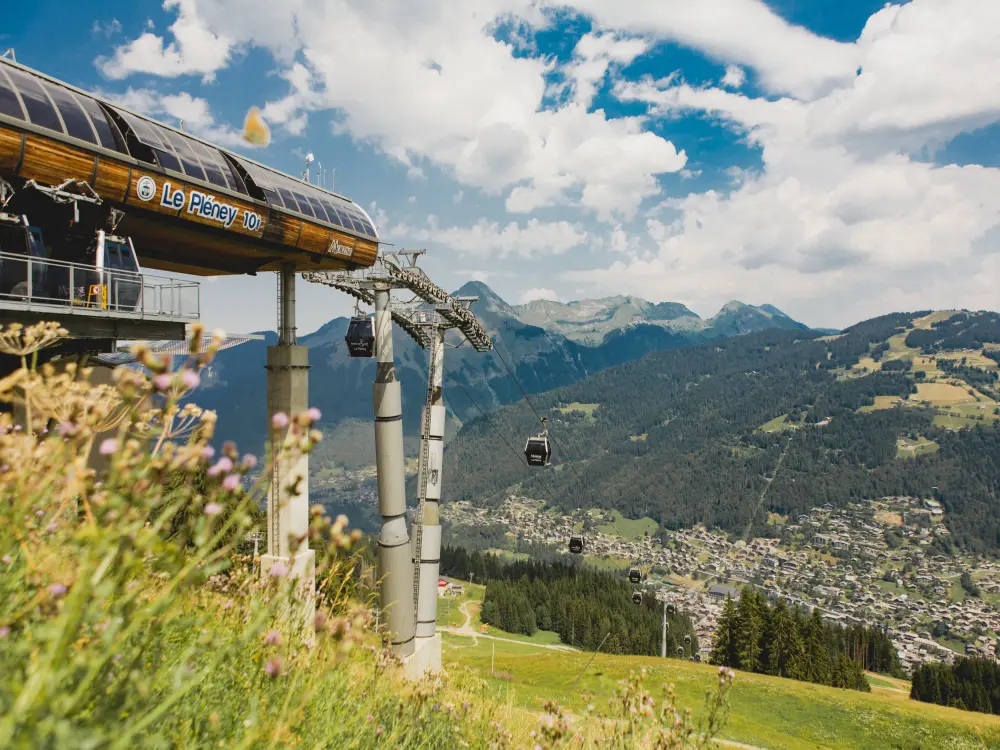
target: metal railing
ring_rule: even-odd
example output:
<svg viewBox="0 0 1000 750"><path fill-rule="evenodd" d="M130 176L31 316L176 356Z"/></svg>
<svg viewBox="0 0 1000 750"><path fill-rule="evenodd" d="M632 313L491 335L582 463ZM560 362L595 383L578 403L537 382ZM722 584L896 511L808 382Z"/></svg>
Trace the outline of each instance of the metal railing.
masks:
<svg viewBox="0 0 1000 750"><path fill-rule="evenodd" d="M200 318L200 282L119 270L105 269L100 270L88 265L0 252L0 308L21 310L64 311L68 308L75 314L122 318L174 321L194 321Z"/></svg>

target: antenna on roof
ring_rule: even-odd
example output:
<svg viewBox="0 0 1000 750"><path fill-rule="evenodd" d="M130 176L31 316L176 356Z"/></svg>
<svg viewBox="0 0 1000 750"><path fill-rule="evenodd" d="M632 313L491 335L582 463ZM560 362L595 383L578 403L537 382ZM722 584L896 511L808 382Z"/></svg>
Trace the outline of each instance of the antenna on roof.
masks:
<svg viewBox="0 0 1000 750"><path fill-rule="evenodd" d="M308 183L310 182L309 173L309 167L311 163L315 160L313 153L309 152L306 156L305 161L305 170L303 174L303 180Z"/></svg>
<svg viewBox="0 0 1000 750"><path fill-rule="evenodd" d="M325 187L324 170L323 170L321 162L317 161L317 179L320 187Z"/></svg>
<svg viewBox="0 0 1000 750"><path fill-rule="evenodd" d="M3 54L0 57L9 59L12 61L16 62L15 52L14 48L7 48Z"/></svg>

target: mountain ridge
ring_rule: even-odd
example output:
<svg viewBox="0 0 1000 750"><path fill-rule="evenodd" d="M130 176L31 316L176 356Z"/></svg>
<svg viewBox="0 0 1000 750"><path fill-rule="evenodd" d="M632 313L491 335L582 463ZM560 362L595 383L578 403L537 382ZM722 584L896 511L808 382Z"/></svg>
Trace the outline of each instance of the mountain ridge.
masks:
<svg viewBox="0 0 1000 750"><path fill-rule="evenodd" d="M461 345L461 339L454 331L447 336L451 344L446 363L445 397L449 416L449 436L468 420L479 416L479 407L488 410L519 400L522 394L506 373L509 365L529 395L569 384L612 366L637 359L651 352L682 348L731 334L726 331L775 326L771 318L759 312L742 327L727 324L725 331L716 331L682 305L641 301L648 312L638 315L631 307L616 319L613 309L596 337L571 337L524 314L521 306L511 306L483 282L470 281L454 292L454 296L478 296L471 308L496 343L496 352L481 354ZM235 439L246 449L262 454L266 435L265 371L266 347L277 342L276 332L266 330L263 341L252 341L218 354L197 395L198 404L219 413L220 439ZM338 316L313 332L298 337L299 344L310 349L310 403L322 411L325 425L332 426L345 419L371 419L374 359L349 359L344 338L350 318ZM404 428L408 435L416 434L426 389L426 354L397 327L394 334L396 369L403 390ZM698 325L684 329L662 324L662 318L681 311ZM610 299L637 300L623 295ZM599 309L610 311L606 300Z"/></svg>

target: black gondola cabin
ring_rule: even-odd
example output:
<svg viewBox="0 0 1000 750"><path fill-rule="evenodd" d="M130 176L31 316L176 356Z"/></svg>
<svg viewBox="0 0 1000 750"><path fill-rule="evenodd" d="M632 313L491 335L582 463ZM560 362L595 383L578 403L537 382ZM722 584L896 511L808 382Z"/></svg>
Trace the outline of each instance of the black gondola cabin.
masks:
<svg viewBox="0 0 1000 750"><path fill-rule="evenodd" d="M550 463L551 452L547 436L539 435L540 436L530 437L526 442L525 451L525 457L529 466L544 466Z"/></svg>
<svg viewBox="0 0 1000 750"><path fill-rule="evenodd" d="M356 317L351 319L345 339L348 347L350 357L373 357L375 340L373 322L370 317Z"/></svg>
<svg viewBox="0 0 1000 750"><path fill-rule="evenodd" d="M572 536L569 543L569 551L574 554L578 554L582 553L584 545L584 540L582 536Z"/></svg>
<svg viewBox="0 0 1000 750"><path fill-rule="evenodd" d="M633 603L639 605L642 601L642 593L639 591L634 591L632 595L632 599Z"/></svg>
<svg viewBox="0 0 1000 750"><path fill-rule="evenodd" d="M637 567L633 567L629 570L629 574L628 574L630 582L636 584L641 582L642 576L641 572Z"/></svg>

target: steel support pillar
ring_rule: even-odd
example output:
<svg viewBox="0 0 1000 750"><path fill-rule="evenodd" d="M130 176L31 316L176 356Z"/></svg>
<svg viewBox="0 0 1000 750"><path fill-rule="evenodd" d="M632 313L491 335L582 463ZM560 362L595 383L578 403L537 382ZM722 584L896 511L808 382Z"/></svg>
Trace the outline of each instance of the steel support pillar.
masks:
<svg viewBox="0 0 1000 750"><path fill-rule="evenodd" d="M308 409L308 349L297 345L295 334L295 273L293 264L283 264L278 277L278 312L279 344L267 348L267 399L268 427L270 435L271 477L267 500L267 553L261 557L261 575L268 581L276 565L284 566L298 582L294 620L309 632L315 613L315 552L308 547L307 535L309 524L308 457L304 455L294 460L281 458L280 453L288 428L274 430L272 421L275 414L281 412L291 417ZM293 556L290 542L291 537L304 539Z"/></svg>
<svg viewBox="0 0 1000 750"><path fill-rule="evenodd" d="M440 505L445 422L445 408L443 402L444 330L441 326L429 330L430 344L428 351L428 391L421 424L421 446L418 472L421 509L419 559L415 560L419 584L416 604L415 651L420 653L418 668L422 671L438 672L441 667L441 640L436 628L441 541L442 532L439 510Z"/></svg>
<svg viewBox="0 0 1000 750"><path fill-rule="evenodd" d="M413 568L406 520L405 475L400 384L395 375L390 304L390 290L387 286L375 290L375 350L377 362L373 391L379 512L382 518L378 549L378 562L380 581L380 602L393 650L398 656L407 657L414 651Z"/></svg>
<svg viewBox="0 0 1000 750"><path fill-rule="evenodd" d="M666 638L667 632L667 602L664 598L663 605L662 634L661 643L661 657L666 659L666 652L667 642Z"/></svg>

